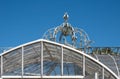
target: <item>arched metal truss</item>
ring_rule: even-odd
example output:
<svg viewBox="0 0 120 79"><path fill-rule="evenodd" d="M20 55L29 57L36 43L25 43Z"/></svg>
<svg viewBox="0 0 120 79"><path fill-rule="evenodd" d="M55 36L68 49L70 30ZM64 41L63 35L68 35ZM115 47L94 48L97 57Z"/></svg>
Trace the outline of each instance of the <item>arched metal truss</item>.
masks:
<svg viewBox="0 0 120 79"><path fill-rule="evenodd" d="M81 51L75 49L71 47L58 43L46 40L41 39L39 40L38 40L25 44L19 46L11 49L2 53L0 56L1 61L0 66L1 74L1 78L6 79L6 78L11 79L9 78L14 78L18 79L23 78L61 78L66 79L64 78L77 79L95 79L96 77L100 79L119 79L117 75L108 67L102 63L91 56Z"/></svg>

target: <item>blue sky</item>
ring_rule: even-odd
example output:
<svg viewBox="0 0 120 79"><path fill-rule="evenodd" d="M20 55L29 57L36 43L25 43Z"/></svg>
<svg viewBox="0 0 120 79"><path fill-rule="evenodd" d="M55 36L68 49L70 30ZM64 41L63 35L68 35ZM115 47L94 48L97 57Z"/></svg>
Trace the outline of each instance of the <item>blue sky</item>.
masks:
<svg viewBox="0 0 120 79"><path fill-rule="evenodd" d="M91 45L94 46L112 46L120 46L120 0L0 0L0 47L12 47L35 40L42 38L42 36L44 33L44 32L53 27L55 27L63 23L63 15L66 11L69 15L69 23L73 24L72 25L72 26L84 29L88 34L91 40L95 41L95 43Z"/></svg>

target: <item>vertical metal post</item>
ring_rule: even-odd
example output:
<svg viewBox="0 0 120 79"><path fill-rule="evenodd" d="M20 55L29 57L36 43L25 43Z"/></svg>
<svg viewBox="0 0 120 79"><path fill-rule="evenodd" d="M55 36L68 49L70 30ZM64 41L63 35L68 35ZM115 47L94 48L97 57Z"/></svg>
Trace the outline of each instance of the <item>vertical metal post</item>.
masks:
<svg viewBox="0 0 120 79"><path fill-rule="evenodd" d="M85 56L83 54L83 75L85 78Z"/></svg>
<svg viewBox="0 0 120 79"><path fill-rule="evenodd" d="M22 45L22 79L24 75L24 47Z"/></svg>
<svg viewBox="0 0 120 79"><path fill-rule="evenodd" d="M41 78L43 75L43 41L41 41Z"/></svg>
<svg viewBox="0 0 120 79"><path fill-rule="evenodd" d="M62 48L61 59L61 74L63 77L63 47L60 48Z"/></svg>
<svg viewBox="0 0 120 79"><path fill-rule="evenodd" d="M3 71L3 56L1 54L1 79L2 79Z"/></svg>
<svg viewBox="0 0 120 79"><path fill-rule="evenodd" d="M95 79L98 79L98 74L99 73L95 72Z"/></svg>
<svg viewBox="0 0 120 79"><path fill-rule="evenodd" d="M102 79L104 79L104 68L102 68Z"/></svg>
<svg viewBox="0 0 120 79"><path fill-rule="evenodd" d="M83 75L85 78L85 56L83 54ZM84 53L87 53L87 49L86 51L87 48L87 45L85 45L84 49Z"/></svg>

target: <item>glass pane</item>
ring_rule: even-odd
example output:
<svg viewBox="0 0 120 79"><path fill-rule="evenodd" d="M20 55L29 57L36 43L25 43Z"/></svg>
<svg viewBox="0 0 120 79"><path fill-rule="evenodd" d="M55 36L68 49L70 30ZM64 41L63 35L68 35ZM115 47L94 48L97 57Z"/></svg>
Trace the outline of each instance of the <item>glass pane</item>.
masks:
<svg viewBox="0 0 120 79"><path fill-rule="evenodd" d="M47 43L43 43L43 75L49 75L47 76L52 75L50 76L57 75L61 75L61 47L59 47L59 46Z"/></svg>
<svg viewBox="0 0 120 79"><path fill-rule="evenodd" d="M9 52L8 53L3 55L3 75L10 75L8 76L13 75L21 75L22 73L21 74L22 70L21 72L22 68L21 70L22 64L22 49L20 48L21 49L17 49L13 51Z"/></svg>
<svg viewBox="0 0 120 79"><path fill-rule="evenodd" d="M98 79L102 79L102 67L98 64L96 63L92 60L86 57L85 60L85 74L86 74L85 78L87 79L87 78L91 79L95 79L95 75L97 72L97 77Z"/></svg>
<svg viewBox="0 0 120 79"><path fill-rule="evenodd" d="M40 71L41 68L41 46L40 42L38 43L32 44L24 47L24 75L27 75L32 76L30 75L35 76L41 75L40 74L41 69Z"/></svg>
<svg viewBox="0 0 120 79"><path fill-rule="evenodd" d="M64 48L63 51L63 64L64 62L63 67L63 71L64 75L72 75L70 76L78 75L82 75L83 73L83 56L80 54L74 51Z"/></svg>
<svg viewBox="0 0 120 79"><path fill-rule="evenodd" d="M112 74L105 69L104 73L104 77L106 78L103 79L116 79Z"/></svg>

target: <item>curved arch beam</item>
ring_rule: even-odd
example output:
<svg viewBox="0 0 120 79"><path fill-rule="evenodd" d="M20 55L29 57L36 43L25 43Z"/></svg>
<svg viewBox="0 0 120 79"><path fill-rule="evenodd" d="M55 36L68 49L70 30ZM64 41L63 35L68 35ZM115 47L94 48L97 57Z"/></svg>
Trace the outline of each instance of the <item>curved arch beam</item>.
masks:
<svg viewBox="0 0 120 79"><path fill-rule="evenodd" d="M111 55L109 53L109 55L113 60L117 70L118 75L119 77L119 70L116 60L115 62L115 58Z"/></svg>
<svg viewBox="0 0 120 79"><path fill-rule="evenodd" d="M45 42L56 45L69 49L75 51L77 53L79 53L86 57L87 57L92 60L96 63L100 65L107 70L115 77L118 79L119 79L117 75L110 69L102 63L97 60L96 59L81 51L75 49L71 47L58 43L55 42L42 39L39 39L25 44L23 44L21 45L11 49L0 54L0 56L1 56L15 50L19 48L21 48L25 46L39 42Z"/></svg>

